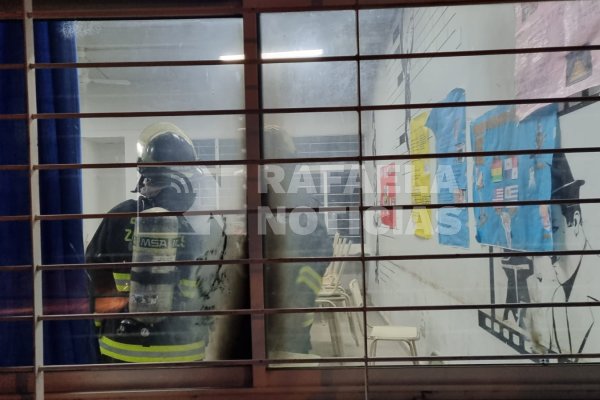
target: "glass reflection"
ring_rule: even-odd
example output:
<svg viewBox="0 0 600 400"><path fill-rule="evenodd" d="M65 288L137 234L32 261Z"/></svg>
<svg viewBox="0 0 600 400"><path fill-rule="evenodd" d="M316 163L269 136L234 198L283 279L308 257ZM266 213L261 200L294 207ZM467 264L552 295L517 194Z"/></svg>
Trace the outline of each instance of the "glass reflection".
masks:
<svg viewBox="0 0 600 400"><path fill-rule="evenodd" d="M206 168L195 166L175 166L162 164L158 166L146 165L138 168L139 178L133 190L139 197L119 202L109 213L133 213L133 217L106 217L97 228L86 249L86 263L111 263L130 262L163 263L155 266L136 266L129 268L89 269L95 312L122 312L124 318L103 320L98 324L100 353L104 362L183 361L196 361L205 359L205 347L209 340L209 332L216 319L204 317L127 316L128 311L134 313L209 310L225 307L240 308L246 302L243 266L197 265L163 265L169 262L185 260L215 260L244 258L245 226L242 216L203 214L194 216L193 211L215 210L217 198L209 193L220 194L217 183ZM195 145L182 129L170 122L154 122L142 131L136 144L138 163L188 162L197 160ZM159 214L170 211L189 212L193 214L182 216L164 216ZM242 197L225 193L231 202L238 202L236 209L241 206ZM233 349L224 347L214 357L225 357ZM218 323L232 325L228 319L218 319ZM232 343L226 338L216 337L212 340ZM236 293L226 299L225 293Z"/></svg>

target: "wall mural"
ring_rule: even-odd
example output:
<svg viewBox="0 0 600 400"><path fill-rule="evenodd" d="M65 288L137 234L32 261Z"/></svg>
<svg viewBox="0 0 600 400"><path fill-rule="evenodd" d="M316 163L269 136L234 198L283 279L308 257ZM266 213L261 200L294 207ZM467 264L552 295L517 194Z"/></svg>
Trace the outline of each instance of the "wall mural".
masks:
<svg viewBox="0 0 600 400"><path fill-rule="evenodd" d="M549 199L551 194L551 174L552 154L524 154L522 155L503 155L476 157L473 172L473 202L504 202ZM557 109L555 105L550 105L538 111L525 120L518 122L514 106L500 106L486 113L471 123L471 141L476 152L492 152L497 151L555 149L556 145ZM476 238L479 243L515 250L536 251L545 251L552 250L552 232L550 224L550 211L548 205L514 206L504 204L498 207L479 207L474 209L476 224Z"/></svg>
<svg viewBox="0 0 600 400"><path fill-rule="evenodd" d="M507 253L505 258L490 258L489 264L491 281L490 294L492 304L506 303L523 304L523 307L486 310L479 310L479 326L522 354L565 354L565 358L559 358L558 362L574 362L583 361L577 354L599 352L600 346L600 317L598 307L583 304L567 307L530 307L535 303L591 303L600 301L598 260L596 255L579 255L535 257L520 256L517 250L590 250L594 248L590 243L595 241L585 232L582 206L578 203L551 205L546 211L537 213L530 210L529 226L517 226L513 219L512 232L525 229L530 237L537 237L541 242L528 241L522 246L517 246L519 242L513 237L511 250L504 239L499 236L490 251ZM548 198L557 200L580 199L586 181L573 173L572 163L583 164L582 155L577 153L567 154L548 154L543 170L551 187L538 194L538 199ZM535 125L546 126L541 131L549 135L552 124L547 122ZM546 242L548 223L552 238L550 248ZM589 226L594 227L591 213L585 216ZM519 158L519 173L529 170L523 167ZM482 140L477 135L478 130L473 130L473 138ZM494 176L491 168L483 174ZM474 210L480 216L485 209ZM536 168L536 162L530 162L530 167ZM495 224L499 226L502 219L497 218ZM580 166L578 173L585 173ZM536 358L536 362L548 360ZM540 116L538 111L531 116ZM506 167L502 175L506 178ZM571 144L562 147L575 147ZM475 180L474 188L479 184Z"/></svg>
<svg viewBox="0 0 600 400"><path fill-rule="evenodd" d="M456 107L447 107L433 108L429 115L426 125L435 134L435 150L437 154L448 153L463 153L466 148L466 113L464 105ZM465 157L453 157L437 158L436 181L438 185L438 202L446 204L464 203L467 198L467 188L466 161ZM468 248L470 241L468 218L468 209L463 207L445 207L439 209L437 214L438 222L438 239L440 244ZM441 103L462 103L466 102L465 89L457 88L451 91Z"/></svg>

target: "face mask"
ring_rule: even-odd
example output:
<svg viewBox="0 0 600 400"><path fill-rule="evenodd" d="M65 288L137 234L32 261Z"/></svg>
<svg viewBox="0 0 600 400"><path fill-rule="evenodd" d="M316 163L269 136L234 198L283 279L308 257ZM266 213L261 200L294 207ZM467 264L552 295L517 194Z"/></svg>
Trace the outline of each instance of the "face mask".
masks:
<svg viewBox="0 0 600 400"><path fill-rule="evenodd" d="M140 187L139 191L141 195L150 199L156 197L164 188L164 186L159 186L149 185L146 180L143 185Z"/></svg>

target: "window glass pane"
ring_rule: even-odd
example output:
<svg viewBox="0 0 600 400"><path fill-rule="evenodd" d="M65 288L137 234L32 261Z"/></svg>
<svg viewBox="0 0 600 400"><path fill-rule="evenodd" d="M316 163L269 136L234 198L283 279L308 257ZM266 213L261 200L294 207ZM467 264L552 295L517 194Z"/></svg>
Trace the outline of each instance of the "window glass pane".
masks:
<svg viewBox="0 0 600 400"><path fill-rule="evenodd" d="M0 69L0 86L2 89L2 97L0 100L0 114L19 114L25 112L25 71L20 69ZM6 21L0 21L0 68L2 64L22 64L24 61L23 29L21 21L4 20ZM2 132L6 132L16 128L16 125L22 124L18 121L8 121L0 120L0 125ZM4 157L0 157L0 162L5 163ZM7 10L11 8L10 4L7 4Z"/></svg>
<svg viewBox="0 0 600 400"><path fill-rule="evenodd" d="M33 366L33 323L31 319L30 321L0 321L0 332L3 332L0 336L0 342L3 346L3 356L0 360L0 367L29 366Z"/></svg>
<svg viewBox="0 0 600 400"><path fill-rule="evenodd" d="M275 314L267 316L268 335L267 342L269 350L268 357L276 360L297 359L306 360L306 363L297 364L289 363L274 363L269 366L273 368L292 367L306 368L310 367L349 366L360 366L365 364L358 362L345 362L341 363L321 362L320 358L355 357L365 357L363 330L360 313L344 311L342 307L352 306L332 296L330 300L323 297L322 302L328 304L323 307L340 307L339 311L304 313L295 313Z"/></svg>
<svg viewBox="0 0 600 400"><path fill-rule="evenodd" d="M0 84L2 84L3 92L2 98L0 102L0 114L21 114L25 112L25 72L21 70L9 69L0 69ZM16 122L0 120L0 124L5 126Z"/></svg>
<svg viewBox="0 0 600 400"><path fill-rule="evenodd" d="M266 114L264 118L263 139L263 158L287 158L334 157L355 156L359 155L358 134L358 115L354 113L300 113L296 114ZM288 150L282 153L287 145Z"/></svg>
<svg viewBox="0 0 600 400"><path fill-rule="evenodd" d="M79 62L162 61L197 60L218 60L223 56L235 54L243 54L242 19L223 18L219 19L138 20L102 21L74 21L65 30L65 34L76 38Z"/></svg>
<svg viewBox="0 0 600 400"><path fill-rule="evenodd" d="M29 153L27 134L27 123L23 120L0 120L0 129L4 132L6 143L0 151L0 165L17 165L28 164L28 151Z"/></svg>
<svg viewBox="0 0 600 400"><path fill-rule="evenodd" d="M565 250L580 251L584 249L594 250L599 247L595 238L599 229L597 221L586 214L585 226L582 219L584 209L593 215L598 211L598 204L579 204L576 200L562 208L556 205L514 206L475 208L446 207L428 212L425 208L417 209L414 214L412 210L400 210L390 211L368 210L364 213L366 244L365 252L371 254L404 256L426 254L463 254L488 252L488 245L524 251L542 251ZM577 229L573 229L573 223L577 223Z"/></svg>
<svg viewBox="0 0 600 400"><path fill-rule="evenodd" d="M272 13L262 14L260 18L262 59L280 58L295 58L356 55L355 13L349 10L346 11L312 12Z"/></svg>
<svg viewBox="0 0 600 400"><path fill-rule="evenodd" d="M492 49L590 45L600 43L600 38L595 31L599 6L597 2L586 0L583 1L563 2L558 1L456 6L363 10L359 11L360 32L360 54L387 54L420 53L465 50L488 50Z"/></svg>
<svg viewBox="0 0 600 400"><path fill-rule="evenodd" d="M366 167L363 182L364 204L369 206L382 205L408 205L447 204L499 202L499 206L508 205L502 203L520 201L597 199L599 195L597 180L585 165L592 163L595 158L594 153L557 153L553 154L530 154L489 156L477 157L474 162L472 157L465 157L466 168L464 173L457 168L457 164L448 162L451 157L427 159L395 160L378 162L376 170L370 166ZM564 193L560 192L561 182L567 183L574 182L577 187ZM447 197L448 192L454 193L456 197ZM462 189L465 193L457 193L458 189ZM555 182L546 182L552 178Z"/></svg>
<svg viewBox="0 0 600 400"><path fill-rule="evenodd" d="M82 125L83 161L89 163L137 162L138 156L137 149L135 145L144 129L155 123L170 122L183 131L188 138L193 142L197 161L236 160L245 158L244 137L244 131L245 117L240 115L232 115L230 116L201 116L185 117L86 119L81 120ZM170 161L177 161L176 151ZM120 146L111 150L110 142L114 142L113 146ZM102 150L102 143L107 143L107 148Z"/></svg>
<svg viewBox="0 0 600 400"><path fill-rule="evenodd" d="M433 311L424 310L371 312L367 313L371 338L376 340L370 344L369 351L373 358L396 357L412 357L407 341L385 339L386 331L396 331L398 336L408 339L414 338L417 357L433 357L429 359L413 362L418 365L498 364L518 364L576 362L583 363L596 361L594 347L589 340L584 340L583 351L581 349L582 339L590 327L583 321L577 320L575 314L586 315L596 311L595 305L587 307L536 307L516 309L515 315L527 310L525 319L530 323L539 323L550 322L549 326L529 326L529 332L512 321L514 308L506 309L455 310ZM414 364L411 360L373 362L374 366L405 364ZM577 321L569 330L564 322L566 316L571 322L571 317ZM543 317L555 315L555 328L552 327L552 319L544 322ZM483 359L444 359L444 357L479 357ZM500 357L494 361L485 357ZM569 342L569 331L571 335L571 345L565 344ZM515 359L501 358L514 355ZM506 310L509 318L502 317ZM559 350L557 344L563 345ZM559 314L563 320L559 321Z"/></svg>
<svg viewBox="0 0 600 400"><path fill-rule="evenodd" d="M297 164L287 164L269 164L262 167L262 174L264 178L263 192L267 194L267 204L271 207L286 207L290 208L299 207L309 208L342 206L346 207L359 206L360 171L357 164L328 163L318 164L311 163Z"/></svg>
<svg viewBox="0 0 600 400"><path fill-rule="evenodd" d="M245 208L245 190L242 182L246 174L244 166L232 165L213 167L145 167L141 176L137 170L132 168L84 169L80 177L74 174L62 175L57 183L64 188L80 183L83 196L83 213L94 214L112 212L135 213L154 207L162 207L174 212L188 211L191 215L187 219L201 218L193 213L221 210L240 210ZM50 205L41 211L45 214L56 214L79 213L73 211L82 197L73 195L63 197L63 208L50 209ZM173 195L164 198L149 190L155 187L156 179L170 179L170 185L164 188L172 188ZM86 218L83 222L85 239L89 241L100 221ZM234 225L238 227L241 214L232 213L226 217ZM52 202L52 193L49 192L42 197L43 202ZM132 193L138 186L145 194Z"/></svg>
<svg viewBox="0 0 600 400"><path fill-rule="evenodd" d="M595 124L598 119L596 115L600 107L600 102L580 102L533 105L539 110L520 120L519 114L531 105L523 105L488 107L448 107L411 110L388 110L368 111L362 113L363 155L367 156L400 155L416 154L469 152L529 150L564 148L597 147L596 138L586 134L586 125ZM459 118L458 128L462 129L460 143L456 140L456 145L466 145L466 149L444 145L443 139L453 132L446 124L449 118ZM560 132L554 130L560 127Z"/></svg>
<svg viewBox="0 0 600 400"><path fill-rule="evenodd" d="M0 271L0 275L2 279L3 292L0 296L0 314L2 317L11 316L21 316L32 315L33 312L31 271L23 268L19 270Z"/></svg>
<svg viewBox="0 0 600 400"><path fill-rule="evenodd" d="M54 347L45 353L45 363L51 365L67 364L64 360L70 357L59 356L59 351L71 347L79 348L81 352L89 351L90 357L98 360L94 363L115 363L170 362L188 362L219 359L244 358L245 354L233 352L226 337L213 336L215 331L210 331L218 323L214 317L201 316L155 317L129 317L124 314L124 318L87 320L44 321L44 330L51 337L66 329L78 330L80 334L57 340ZM70 365L83 358L80 354L73 360L68 360ZM240 329L241 325L234 325L229 328ZM245 342L245 337L234 338Z"/></svg>
<svg viewBox="0 0 600 400"><path fill-rule="evenodd" d="M78 69L79 95L70 86L56 87L54 92L43 92L38 95L38 102L50 102L56 96L68 101L63 111L43 107L40 112L77 112L77 106L83 112L170 111L229 109L243 109L243 98L241 91L243 84L243 67L239 65L224 65L222 66L191 66L132 68L106 68ZM73 69L67 69L68 72L75 73ZM45 73L51 70L40 70Z"/></svg>
<svg viewBox="0 0 600 400"><path fill-rule="evenodd" d="M33 327L31 319L11 321L11 317L31 316L33 311L31 270L24 268L4 270L0 267L0 342L2 350L2 356L0 360L0 367L29 365L33 364ZM28 264L29 250L23 247L29 247L28 231L26 235L19 234L25 230L20 228L28 229L28 223L2 222L0 228L3 239L11 235L20 239L8 244L6 239L0 246L2 254L0 258L0 266L12 266Z"/></svg>
<svg viewBox="0 0 600 400"><path fill-rule="evenodd" d="M0 31L2 34L0 37L0 43L2 44L0 54L0 64L16 64L24 62L24 53L23 26L21 21L4 20L0 20ZM11 7L10 3L6 5L8 11Z"/></svg>
<svg viewBox="0 0 600 400"><path fill-rule="evenodd" d="M423 58L411 59L411 72L409 77L403 68L400 60L372 61L361 61L361 100L364 105L408 104L413 103L429 103L441 101L450 90L459 87L465 89L466 93L465 101L508 100L515 99L548 98L578 94L583 90L598 84L595 79L583 79L584 72L574 70L574 63L566 72L556 62L565 56L558 53L530 54L439 58ZM535 109L526 107L519 111L519 118L524 118ZM591 60L600 56L599 51L586 51L586 59ZM539 70L541 58L544 64L555 65L556 69ZM591 96L586 91L582 96Z"/></svg>
<svg viewBox="0 0 600 400"><path fill-rule="evenodd" d="M263 77L263 106L268 108L305 107L349 106L357 104L357 74L356 63L350 62L328 62L324 63L272 64L262 65Z"/></svg>
<svg viewBox="0 0 600 400"><path fill-rule="evenodd" d="M0 171L0 196L5 199L10 199L10 201L6 201L0 202L0 216L5 216L28 215L30 212L29 204L30 204L28 180L29 175L28 171L6 170L4 171Z"/></svg>

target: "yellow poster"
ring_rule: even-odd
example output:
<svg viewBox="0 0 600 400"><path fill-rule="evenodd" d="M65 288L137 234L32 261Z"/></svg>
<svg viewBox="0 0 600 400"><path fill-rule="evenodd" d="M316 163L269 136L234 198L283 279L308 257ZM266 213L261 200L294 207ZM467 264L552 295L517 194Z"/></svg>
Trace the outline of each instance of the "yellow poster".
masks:
<svg viewBox="0 0 600 400"><path fill-rule="evenodd" d="M415 159L411 161L412 169L412 176L411 180L412 186L411 199L413 205L426 204L431 204L430 179L430 173L427 167L428 159ZM410 124L410 136L409 141L411 154L426 154L430 152L429 145L429 129L425 126L428 115L426 111L412 118ZM412 218L415 228L415 236L427 239L432 237L433 233L430 209L412 209Z"/></svg>

